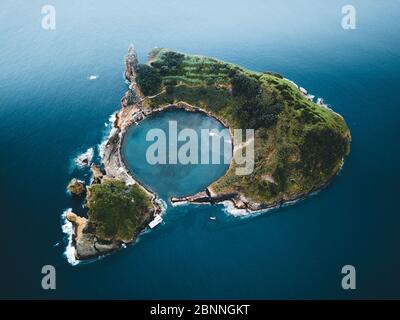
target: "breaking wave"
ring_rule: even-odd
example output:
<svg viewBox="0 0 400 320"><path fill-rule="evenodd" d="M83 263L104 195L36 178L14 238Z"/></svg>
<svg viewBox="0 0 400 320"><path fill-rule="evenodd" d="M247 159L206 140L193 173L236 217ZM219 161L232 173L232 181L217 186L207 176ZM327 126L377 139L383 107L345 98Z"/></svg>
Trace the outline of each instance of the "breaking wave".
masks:
<svg viewBox="0 0 400 320"><path fill-rule="evenodd" d="M74 266L80 263L79 262L76 258L75 255L75 248L73 245L73 241L74 229L73 224L69 221L68 221L66 217L67 213L72 212L72 208L69 208L64 211L61 217L63 222L62 226L62 230L65 235L66 233L67 240L68 242L66 248L64 252L64 256L67 258L68 263Z"/></svg>

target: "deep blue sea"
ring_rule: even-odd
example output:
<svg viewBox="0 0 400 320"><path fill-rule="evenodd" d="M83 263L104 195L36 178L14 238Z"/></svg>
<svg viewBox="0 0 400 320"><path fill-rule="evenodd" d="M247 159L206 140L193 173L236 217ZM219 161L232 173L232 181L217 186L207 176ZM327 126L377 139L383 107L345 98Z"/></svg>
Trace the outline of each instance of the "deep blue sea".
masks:
<svg viewBox="0 0 400 320"><path fill-rule="evenodd" d="M353 0L357 15L357 29L345 31L341 26L342 8L348 1L287 0L211 1L179 0L63 1L43 1L1 0L0 5L0 254L0 298L112 298L146 299L231 298L237 299L316 298L400 298L400 216L398 208L400 110L398 99L400 84L400 1ZM254 70L279 72L325 100L336 111L344 116L352 132L352 151L341 173L328 188L302 202L251 218L235 218L227 215L221 206L168 206L164 224L141 236L137 244L93 263L70 266L64 255L66 240L61 228L61 215L66 208L79 208L80 203L70 198L64 189L72 176L89 180L87 172L77 169L72 162L76 156L90 147L96 148L106 137L108 117L119 108L120 99L127 88L122 78L124 55L130 42L135 44L142 62L152 47L167 47L184 52L213 56ZM357 270L357 289L345 291L341 288L342 266L352 264ZM44 30L41 26L41 7L49 2L56 8L56 30ZM54 265L57 272L57 290L41 289L42 265ZM201 179L186 179L181 182L194 189L221 172L203 172ZM163 188L160 175L147 176L146 185ZM97 80L88 80L90 75L97 75Z"/></svg>

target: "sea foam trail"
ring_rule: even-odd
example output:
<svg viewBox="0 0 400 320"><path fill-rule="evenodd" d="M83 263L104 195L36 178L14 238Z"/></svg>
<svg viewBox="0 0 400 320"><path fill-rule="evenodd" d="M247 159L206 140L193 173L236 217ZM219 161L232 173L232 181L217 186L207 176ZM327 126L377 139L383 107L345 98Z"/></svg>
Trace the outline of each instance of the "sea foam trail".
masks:
<svg viewBox="0 0 400 320"><path fill-rule="evenodd" d="M293 200L284 202L284 203L276 205L276 206L259 210L251 211L244 209L239 209L234 206L233 202L228 200L222 202L223 206L224 206L224 210L226 213L235 217L252 217L267 213L268 212L279 209L284 207L293 205L298 202L303 200L306 198L300 198ZM315 195L312 193L309 196ZM314 193L316 194L318 191Z"/></svg>
<svg viewBox="0 0 400 320"><path fill-rule="evenodd" d="M156 201L160 204L161 208L161 213L159 214L164 215L168 207L168 206L167 202L160 198L159 197Z"/></svg>
<svg viewBox="0 0 400 320"><path fill-rule="evenodd" d="M114 123L116 119L116 116L117 112L115 112L111 114L108 120L108 123L105 123L106 130L105 131L103 136L103 140L98 146L98 152L101 159L104 157L104 150L108 140L114 133L116 129L114 127Z"/></svg>
<svg viewBox="0 0 400 320"><path fill-rule="evenodd" d="M75 249L73 245L73 241L74 229L73 224L69 221L68 221L66 217L67 213L72 212L72 211L71 207L63 212L62 216L61 216L63 221L62 228L63 233L67 235L67 237L68 243L65 250L64 255L67 259L68 263L74 266L75 265L79 264L79 261L76 259L75 254Z"/></svg>
<svg viewBox="0 0 400 320"><path fill-rule="evenodd" d="M237 209L234 205L232 201L223 201L222 203L224 207L224 211L229 214L235 217L241 217L249 215L251 213L244 209Z"/></svg>
<svg viewBox="0 0 400 320"><path fill-rule="evenodd" d="M89 167L93 159L94 153L94 149L91 147L90 147L83 153L77 156L74 161L76 165L80 168Z"/></svg>

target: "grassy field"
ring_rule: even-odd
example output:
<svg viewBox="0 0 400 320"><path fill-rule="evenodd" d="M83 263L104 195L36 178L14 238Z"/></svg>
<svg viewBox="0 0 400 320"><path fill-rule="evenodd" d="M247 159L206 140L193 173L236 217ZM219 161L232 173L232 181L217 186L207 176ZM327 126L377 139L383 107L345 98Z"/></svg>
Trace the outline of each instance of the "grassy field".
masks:
<svg viewBox="0 0 400 320"><path fill-rule="evenodd" d="M164 49L155 49L150 54L149 66L140 65L136 81L144 93L149 96L161 93L154 98L146 98L144 102L149 109L181 101L212 111L216 116L225 120L232 128L255 129L255 171L249 176L235 176L235 163L231 166L227 174L211 185L216 192L240 191L248 200L268 204L287 196L309 192L322 186L337 173L341 166L342 160L350 151L350 132L343 118L335 113L307 99L296 86L279 75L267 72L255 72L211 58L183 54Z"/></svg>

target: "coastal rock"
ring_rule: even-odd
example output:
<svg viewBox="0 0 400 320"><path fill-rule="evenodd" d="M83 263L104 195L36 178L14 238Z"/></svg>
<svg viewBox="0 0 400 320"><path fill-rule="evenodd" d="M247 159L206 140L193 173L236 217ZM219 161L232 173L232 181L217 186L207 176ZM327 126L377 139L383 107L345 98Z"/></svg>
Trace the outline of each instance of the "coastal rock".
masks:
<svg viewBox="0 0 400 320"><path fill-rule="evenodd" d="M84 182L75 178L73 178L69 183L67 187L69 191L71 194L79 196L84 194L86 191L86 187Z"/></svg>
<svg viewBox="0 0 400 320"><path fill-rule="evenodd" d="M122 99L121 101L121 105L124 107L131 106L140 102L140 98L133 89L129 89L125 94Z"/></svg>
<svg viewBox="0 0 400 320"><path fill-rule="evenodd" d="M93 148L90 148L80 155L75 159L75 164L76 162L77 166L81 168L89 166L92 160L94 155L94 151Z"/></svg>
<svg viewBox="0 0 400 320"><path fill-rule="evenodd" d="M120 248L120 243L115 241L113 241L109 243L105 243L97 241L97 242L94 243L94 247L99 253L104 254L109 252L114 251Z"/></svg>
<svg viewBox="0 0 400 320"><path fill-rule="evenodd" d="M76 259L86 259L97 256L97 252L94 246L94 242L95 238L93 234L83 232L87 224L87 218L80 217L75 214L71 212L67 212L66 219L71 222L74 228L74 234L73 238L75 250L75 255Z"/></svg>
<svg viewBox="0 0 400 320"><path fill-rule="evenodd" d="M120 248L120 244L116 242L112 242L109 244L103 244L99 243L95 235L91 233L82 233L80 237L76 237L75 248L76 250L75 255L78 260L85 260L94 258L111 252L116 250Z"/></svg>
<svg viewBox="0 0 400 320"><path fill-rule="evenodd" d="M84 234L80 237L77 237L75 243L75 255L78 260L81 260L93 258L99 255L99 254L94 245L95 241L95 237L93 234L87 233L89 234Z"/></svg>
<svg viewBox="0 0 400 320"><path fill-rule="evenodd" d="M194 195L185 197L173 197L169 200L173 203L191 202L200 203L206 203L210 202L210 198L206 191L202 191Z"/></svg>
<svg viewBox="0 0 400 320"><path fill-rule="evenodd" d="M138 60L136 51L133 45L134 44L130 44L128 48L128 51L125 57L125 79L130 82L134 80L135 76L135 69L138 63Z"/></svg>
<svg viewBox="0 0 400 320"><path fill-rule="evenodd" d="M74 233L75 255L76 259L80 260L89 259L93 258L106 253L116 250L120 248L120 243L113 241L106 243L100 242L95 235L87 231L88 227L88 220L85 218L77 215L72 212L68 212L66 215L66 219L71 222L74 227Z"/></svg>
<svg viewBox="0 0 400 320"><path fill-rule="evenodd" d="M66 219L73 224L73 225L75 229L75 236L76 238L80 238L81 237L83 233L83 229L86 227L87 223L87 219L83 217L81 217L72 212L68 212L66 215Z"/></svg>
<svg viewBox="0 0 400 320"><path fill-rule="evenodd" d="M242 199L234 199L233 201L235 208L240 209L246 209L247 207L246 203L241 200Z"/></svg>
<svg viewBox="0 0 400 320"><path fill-rule="evenodd" d="M205 190L194 195L183 197L171 197L170 201L176 204L188 202L189 203L211 203L209 204L220 203L226 201L232 201L236 208L247 208L246 200L237 193L236 192L232 193L223 193L219 194L212 191L210 187Z"/></svg>
<svg viewBox="0 0 400 320"><path fill-rule="evenodd" d="M104 175L100 168L97 165L93 164L91 166L91 170L93 177L93 184L97 184L101 183L101 179L102 180Z"/></svg>

